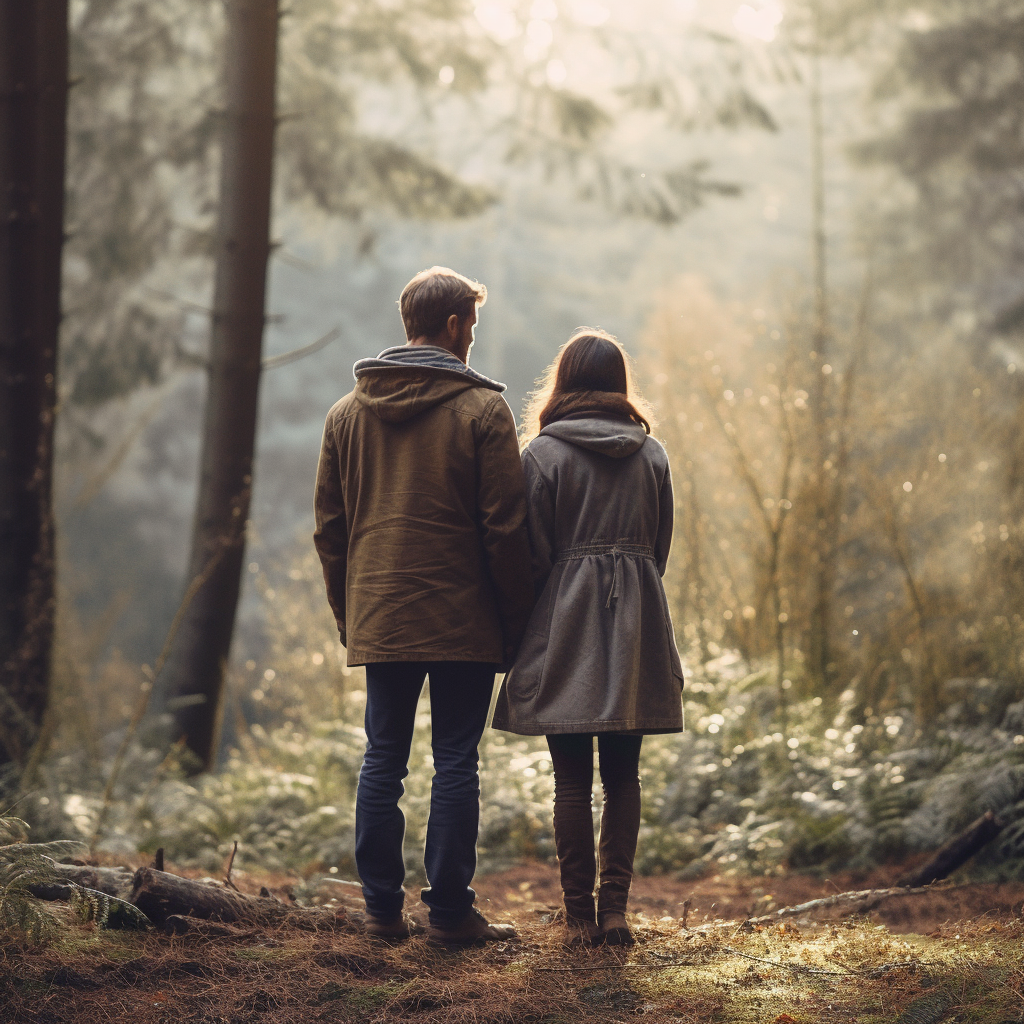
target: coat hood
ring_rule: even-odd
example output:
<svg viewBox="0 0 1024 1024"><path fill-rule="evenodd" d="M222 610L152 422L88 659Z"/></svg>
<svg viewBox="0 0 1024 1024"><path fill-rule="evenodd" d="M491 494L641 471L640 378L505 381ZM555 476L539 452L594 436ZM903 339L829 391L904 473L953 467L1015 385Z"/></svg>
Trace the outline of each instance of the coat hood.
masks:
<svg viewBox="0 0 1024 1024"><path fill-rule="evenodd" d="M621 417L593 415L570 416L550 424L540 431L540 436L550 436L614 458L622 458L633 454L643 446L648 435L641 425Z"/></svg>
<svg viewBox="0 0 1024 1024"><path fill-rule="evenodd" d="M385 349L378 357L359 360L352 370L357 381L355 397L379 418L387 422L403 422L472 388L482 387L501 393L506 386L474 370L443 348L432 346L406 346Z"/></svg>

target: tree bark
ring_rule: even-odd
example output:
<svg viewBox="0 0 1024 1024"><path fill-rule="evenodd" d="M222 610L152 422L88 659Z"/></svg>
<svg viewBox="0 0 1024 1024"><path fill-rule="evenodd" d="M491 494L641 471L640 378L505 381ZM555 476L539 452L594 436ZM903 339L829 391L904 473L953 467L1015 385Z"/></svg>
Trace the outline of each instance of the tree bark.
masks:
<svg viewBox="0 0 1024 1024"><path fill-rule="evenodd" d="M199 491L194 519L188 582L205 577L188 606L168 663L164 690L174 715L175 740L182 737L206 770L215 762L221 713L224 672L229 654L239 594L252 482L264 322L271 205L278 22L278 0L226 0L227 22L225 53L225 97L215 286Z"/></svg>
<svg viewBox="0 0 1024 1024"><path fill-rule="evenodd" d="M65 144L68 76L68 0L0 0L0 762L25 763L35 742L47 707L54 621L54 527L52 511L52 471L63 235Z"/></svg>

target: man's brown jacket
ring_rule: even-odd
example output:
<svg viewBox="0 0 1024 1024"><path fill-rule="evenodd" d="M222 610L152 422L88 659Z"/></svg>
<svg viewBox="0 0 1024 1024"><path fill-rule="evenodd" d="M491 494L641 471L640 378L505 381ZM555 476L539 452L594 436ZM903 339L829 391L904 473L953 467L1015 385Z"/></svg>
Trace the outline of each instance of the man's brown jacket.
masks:
<svg viewBox="0 0 1024 1024"><path fill-rule="evenodd" d="M402 346L356 364L357 388L331 408L326 421L315 492L315 545L322 560L327 593L351 665L392 661L453 660L509 663L522 637L534 600L525 517L525 488L513 417L498 384L468 368L444 350L426 346Z"/></svg>

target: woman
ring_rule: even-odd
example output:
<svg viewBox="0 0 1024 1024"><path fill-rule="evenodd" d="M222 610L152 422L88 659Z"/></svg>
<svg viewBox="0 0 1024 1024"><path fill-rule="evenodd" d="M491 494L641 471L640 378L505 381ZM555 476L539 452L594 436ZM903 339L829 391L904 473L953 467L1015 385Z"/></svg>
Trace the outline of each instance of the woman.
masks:
<svg viewBox="0 0 1024 1024"><path fill-rule="evenodd" d="M625 353L614 337L600 330L580 329L563 347L527 411L523 461L528 491L528 520L538 601L517 657L499 692L493 726L513 733L547 736L555 777L554 827L569 943L632 944L625 917L640 821L639 759L643 734L682 731L682 673L662 581L672 535L673 497L665 449L650 435L649 417L633 387ZM604 796L599 848L600 870L595 908L595 851L591 802L595 734Z"/></svg>

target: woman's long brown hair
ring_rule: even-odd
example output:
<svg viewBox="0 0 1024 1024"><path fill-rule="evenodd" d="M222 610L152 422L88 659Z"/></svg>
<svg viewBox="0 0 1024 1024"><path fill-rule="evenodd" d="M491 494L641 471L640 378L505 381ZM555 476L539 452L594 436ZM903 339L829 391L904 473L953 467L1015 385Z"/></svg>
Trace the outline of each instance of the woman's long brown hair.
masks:
<svg viewBox="0 0 1024 1024"><path fill-rule="evenodd" d="M632 419L650 433L652 413L635 386L629 358L616 338L603 330L592 328L579 328L562 348L538 382L538 388L530 394L524 413L521 442L524 446L549 424L572 414L586 412L611 413Z"/></svg>

